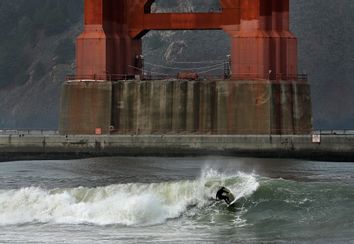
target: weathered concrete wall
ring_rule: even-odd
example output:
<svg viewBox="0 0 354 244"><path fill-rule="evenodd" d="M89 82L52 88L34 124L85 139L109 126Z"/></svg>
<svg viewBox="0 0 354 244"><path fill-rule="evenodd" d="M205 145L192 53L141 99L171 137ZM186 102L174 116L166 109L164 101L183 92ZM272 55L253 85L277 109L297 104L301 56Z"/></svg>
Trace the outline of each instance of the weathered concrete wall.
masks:
<svg viewBox="0 0 354 244"><path fill-rule="evenodd" d="M211 81L158 80L154 81L123 81L98 83L90 82L69 82L64 85L62 100L61 134L93 134L96 127L103 128L103 133L130 134L230 134L310 134L312 127L310 90L307 83L292 81L272 82L263 80L255 81ZM106 130L111 125L115 129L111 131Z"/></svg>
<svg viewBox="0 0 354 244"><path fill-rule="evenodd" d="M101 128L103 134L108 134L110 130L111 120L111 108L112 86L111 82L101 82L88 81L84 82L65 82L62 88L59 130L61 134L95 134L95 128Z"/></svg>
<svg viewBox="0 0 354 244"><path fill-rule="evenodd" d="M127 133L152 134L156 133L179 134L189 134L193 133L206 134L305 134L311 133L312 125L310 90L308 84L297 82L241 81L199 81L165 80L163 81L151 81L133 82L121 81L113 83L113 125L116 133L122 134Z"/></svg>
<svg viewBox="0 0 354 244"><path fill-rule="evenodd" d="M354 135L331 135L321 136L321 143L313 143L310 135L226 135L222 136L216 135L109 135L105 136L81 135L73 136L47 135L0 135L0 161L23 159L52 159L103 156L188 156L211 155L243 156L258 157L270 157L301 158L327 160L342 161L354 161Z"/></svg>
<svg viewBox="0 0 354 244"><path fill-rule="evenodd" d="M293 111L294 127L295 131L310 130L310 126L312 126L312 110L310 104L311 106L311 92L310 87L308 84L304 83L297 83L293 84L293 95L294 93L293 100Z"/></svg>

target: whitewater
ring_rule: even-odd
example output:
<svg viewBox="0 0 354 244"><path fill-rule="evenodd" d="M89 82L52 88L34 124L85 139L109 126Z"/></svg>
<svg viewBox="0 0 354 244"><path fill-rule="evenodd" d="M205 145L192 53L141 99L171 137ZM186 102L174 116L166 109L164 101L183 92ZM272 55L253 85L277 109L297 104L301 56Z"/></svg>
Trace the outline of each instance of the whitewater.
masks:
<svg viewBox="0 0 354 244"><path fill-rule="evenodd" d="M4 162L0 164L0 243L231 243L350 243L354 238L354 164L339 162L317 162L298 160L244 158L228 157L170 158L133 158L110 157L78 160L32 161ZM237 199L236 205L230 208L222 201L215 201L215 195L220 186L225 186L233 192Z"/></svg>
<svg viewBox="0 0 354 244"><path fill-rule="evenodd" d="M178 218L191 207L202 209L214 202L216 191L222 186L226 186L234 192L238 198L246 197L252 194L259 186L254 175L239 173L232 175L224 175L210 169L202 172L201 179L191 181L169 182L146 184L120 184L94 188L81 187L68 189L56 189L48 190L37 187L28 187L15 190L0 190L0 225L9 225L33 223L84 224L110 225L117 224L130 226L135 225L152 225L161 224L170 219Z"/></svg>

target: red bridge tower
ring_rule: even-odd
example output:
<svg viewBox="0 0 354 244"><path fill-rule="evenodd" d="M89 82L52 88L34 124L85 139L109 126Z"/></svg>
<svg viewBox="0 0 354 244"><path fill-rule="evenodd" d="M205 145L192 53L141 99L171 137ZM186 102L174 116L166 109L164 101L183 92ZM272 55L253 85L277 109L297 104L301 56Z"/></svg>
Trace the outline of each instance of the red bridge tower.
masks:
<svg viewBox="0 0 354 244"><path fill-rule="evenodd" d="M222 11L215 13L151 13L150 9L154 0L85 0L85 29L77 41L77 77L90 77L94 75L102 77L106 75L121 74L134 74L138 72L133 68L142 52L141 39L149 30L211 30L222 29L230 35L232 47L232 79L268 79L270 74L273 79L278 76L284 80L294 79L297 74L297 40L289 30L289 0L220 0Z"/></svg>
<svg viewBox="0 0 354 244"><path fill-rule="evenodd" d="M268 133L279 134L289 134L308 133L311 129L311 111L310 90L305 78L297 75L297 40L289 29L289 0L220 0L221 11L210 13L151 13L151 7L155 0L85 0L85 24L84 31L77 40L77 75L65 83L62 96L62 107L60 129L61 133L94 133L95 128L101 128L103 132L130 133L173 133L260 134ZM231 58L231 79L220 81L173 81L136 81L132 82L122 81L142 73L139 69L139 58L142 53L142 37L150 30L218 30L223 30L230 35L232 49ZM194 106L192 113L188 110L190 106ZM173 91L168 94L170 83ZM178 125L173 124L177 119ZM160 101L153 101L157 97Z"/></svg>

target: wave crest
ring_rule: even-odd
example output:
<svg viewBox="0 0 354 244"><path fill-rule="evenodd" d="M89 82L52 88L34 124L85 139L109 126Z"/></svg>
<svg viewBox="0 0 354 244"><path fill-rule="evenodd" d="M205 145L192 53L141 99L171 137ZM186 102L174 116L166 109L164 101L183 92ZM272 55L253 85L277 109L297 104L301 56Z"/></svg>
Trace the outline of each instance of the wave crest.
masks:
<svg viewBox="0 0 354 244"><path fill-rule="evenodd" d="M256 191L259 185L254 175L239 173L227 175L211 169L205 169L198 180L145 184L138 183L113 185L104 187L90 188L80 187L76 188L48 190L34 187L24 188L17 190L0 190L0 225L9 225L40 222L41 223L80 224L84 223L102 225L118 224L125 225L151 225L163 223L169 219L177 218L187 211L190 206L202 208L209 204L219 186L224 185L228 187L240 198L251 194Z"/></svg>

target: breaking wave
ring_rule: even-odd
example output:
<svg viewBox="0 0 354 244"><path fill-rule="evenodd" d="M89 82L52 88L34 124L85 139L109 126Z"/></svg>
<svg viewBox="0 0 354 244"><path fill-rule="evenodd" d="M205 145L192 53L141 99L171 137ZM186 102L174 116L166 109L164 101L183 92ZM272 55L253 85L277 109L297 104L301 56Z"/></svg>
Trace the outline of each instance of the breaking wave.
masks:
<svg viewBox="0 0 354 244"><path fill-rule="evenodd" d="M64 189L47 189L31 187L14 190L0 190L0 225L10 225L34 223L83 224L106 225L116 224L130 226L140 226L160 224L170 219L178 218L192 208L203 208L211 203L218 188L222 185L226 186L232 190L238 198L245 197L253 194L259 186L255 175L238 172L234 174L224 174L212 169L204 169L200 178L192 181L184 181L146 184L137 183L112 185L104 187L90 188L83 187Z"/></svg>

